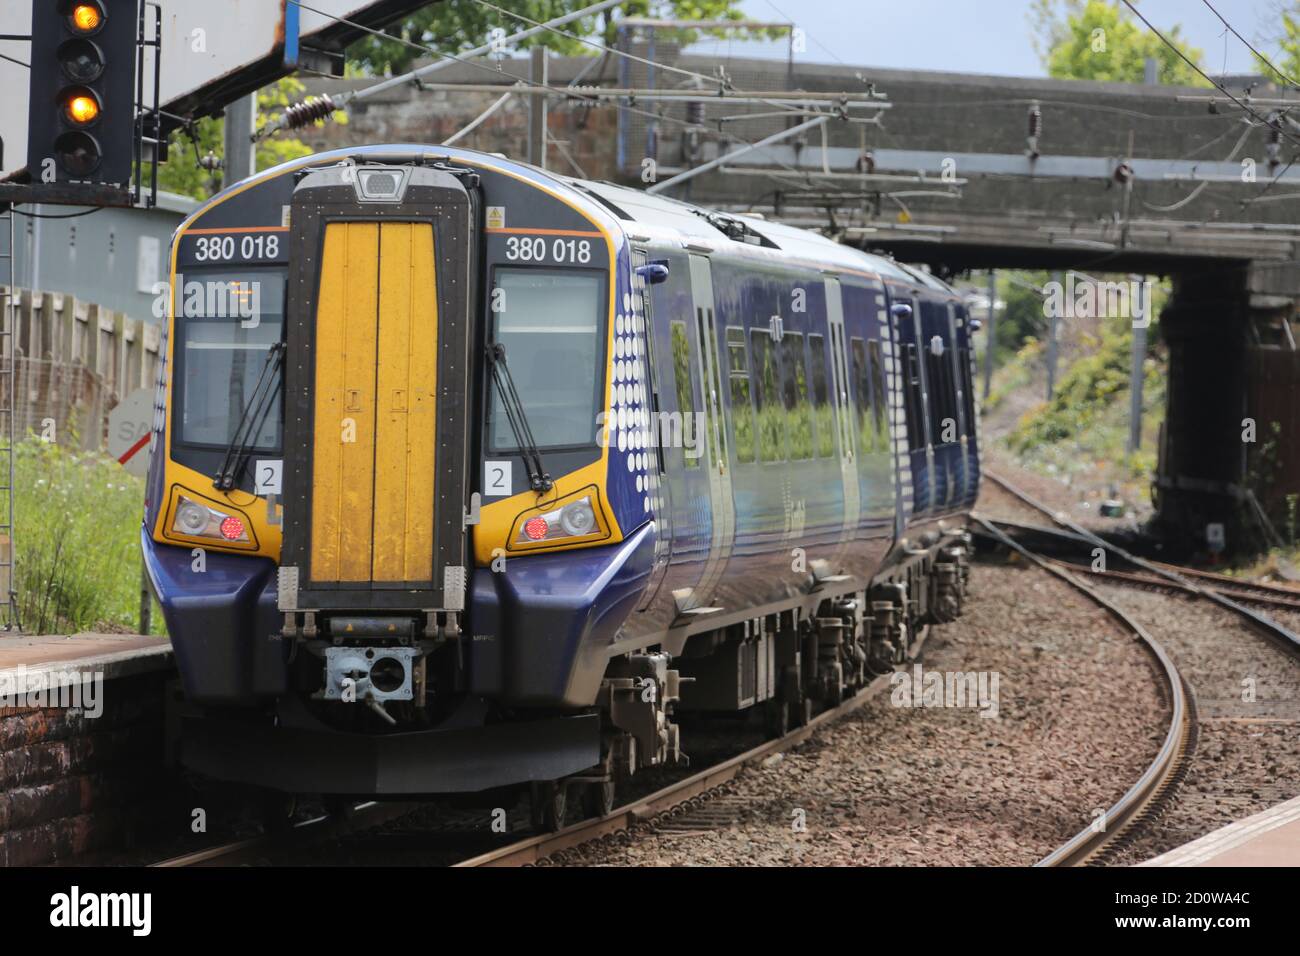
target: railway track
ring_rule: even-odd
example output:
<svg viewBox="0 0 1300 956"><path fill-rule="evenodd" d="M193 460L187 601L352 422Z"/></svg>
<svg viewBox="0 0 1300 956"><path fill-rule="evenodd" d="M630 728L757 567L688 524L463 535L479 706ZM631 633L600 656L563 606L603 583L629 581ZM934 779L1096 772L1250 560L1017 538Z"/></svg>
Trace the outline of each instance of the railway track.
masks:
<svg viewBox="0 0 1300 956"><path fill-rule="evenodd" d="M249 865L259 862L272 854L316 844L382 825L416 811L423 804L404 802L380 802L372 801L353 805L338 813L320 815L299 822L285 830L196 850L153 863L152 867L171 868L204 867Z"/></svg>
<svg viewBox="0 0 1300 956"><path fill-rule="evenodd" d="M1271 585L1251 585L1211 572L1194 572L1141 559L1085 530L997 475L986 475L1018 501L1066 530L1056 532L978 517L989 534L1048 571L1061 577L1102 605L1141 638L1160 662L1171 705L1171 724L1163 746L1141 779L1102 818L1105 826L1089 826L1038 864L1052 866L1107 862L1122 854L1160 815L1174 804L1174 796L1190 772L1203 729L1214 722L1245 723L1276 718L1242 717L1227 694L1212 700L1208 716L1198 702L1197 689L1217 690L1223 676L1213 658L1198 657L1195 646L1178 646L1178 654L1188 657L1196 679L1184 678L1170 653L1129 611L1121 608L1083 578L1111 588L1123 587L1198 597L1235 616L1246 625L1241 630L1265 637L1292 665L1300 661L1300 636L1246 603L1294 611L1296 593ZM1039 536L1055 534L1057 549L1075 552L1075 561L1054 560L1034 552L1012 539L1006 531L1018 528ZM1219 805L1236 797L1230 780L1218 780L1216 786L1202 787L1211 793L1207 800ZM1093 565L1096 547L1137 569L1127 572ZM1241 635L1214 635L1226 645L1236 640L1240 652ZM1089 558L1078 564L1081 545ZM1292 724L1294 717L1280 721Z"/></svg>
<svg viewBox="0 0 1300 956"><path fill-rule="evenodd" d="M644 822L679 816L688 810L708 815L710 803L725 798L725 788L747 768L808 740L820 729L862 707L889 686L890 674L882 675L837 706L813 717L808 723L775 740L769 741L629 802L604 817L584 820L552 833L531 834L519 840L452 862L454 867L507 867L540 864L551 855L628 830ZM352 807L344 815L323 815L299 823L288 830L190 852L155 863L159 867L202 867L247 865L369 831L420 810L422 804L373 802ZM920 634L910 650L914 658L928 637L928 628Z"/></svg>
<svg viewBox="0 0 1300 956"><path fill-rule="evenodd" d="M551 855L627 831L642 823L667 820L674 816L690 818L709 815L712 803L725 798L726 789L744 770L809 739L820 729L859 709L889 686L891 674L884 674L834 708L824 711L784 736L757 746L621 807L603 818L586 820L550 834L540 834L456 863L456 867L506 867L542 864ZM913 644L909 657L914 660L928 635L928 627ZM726 816L726 807L718 811Z"/></svg>

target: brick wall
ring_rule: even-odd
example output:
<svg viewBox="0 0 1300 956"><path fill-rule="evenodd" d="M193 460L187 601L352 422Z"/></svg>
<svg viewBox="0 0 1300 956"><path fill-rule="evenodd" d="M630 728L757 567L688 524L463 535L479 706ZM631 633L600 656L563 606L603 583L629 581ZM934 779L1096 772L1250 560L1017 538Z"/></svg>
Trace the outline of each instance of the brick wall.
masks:
<svg viewBox="0 0 1300 956"><path fill-rule="evenodd" d="M103 713L93 720L69 709L17 707L0 708L0 866L20 866L69 861L73 856L130 845L138 828L156 814L160 803L171 790L171 775L163 771L163 683L167 672L159 671L106 680L103 689Z"/></svg>

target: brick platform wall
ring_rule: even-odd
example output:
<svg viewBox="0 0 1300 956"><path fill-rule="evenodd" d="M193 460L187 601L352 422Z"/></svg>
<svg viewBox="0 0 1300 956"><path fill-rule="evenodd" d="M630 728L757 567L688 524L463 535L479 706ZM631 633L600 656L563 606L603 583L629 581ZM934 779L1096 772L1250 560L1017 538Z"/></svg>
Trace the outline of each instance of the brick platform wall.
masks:
<svg viewBox="0 0 1300 956"><path fill-rule="evenodd" d="M94 720L69 709L14 706L0 709L0 866L18 866L62 862L86 853L129 846L138 827L153 815L173 785L173 775L164 769L164 685L166 670L104 680L102 714Z"/></svg>

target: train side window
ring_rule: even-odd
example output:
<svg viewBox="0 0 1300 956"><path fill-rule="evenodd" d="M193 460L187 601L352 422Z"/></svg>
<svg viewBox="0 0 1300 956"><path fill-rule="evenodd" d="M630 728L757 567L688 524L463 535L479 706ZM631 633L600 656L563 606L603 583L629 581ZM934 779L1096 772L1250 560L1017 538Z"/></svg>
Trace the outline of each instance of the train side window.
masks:
<svg viewBox="0 0 1300 956"><path fill-rule="evenodd" d="M809 342L813 399L813 409L818 457L835 457L834 419L829 397L826 350L824 336L817 334L809 334Z"/></svg>
<svg viewBox="0 0 1300 956"><path fill-rule="evenodd" d="M951 356L945 352L937 356L931 349L927 348L926 352L930 399L929 408L930 412L931 442L937 446L951 443L956 440L956 411L952 391Z"/></svg>
<svg viewBox="0 0 1300 956"><path fill-rule="evenodd" d="M856 417L860 444L863 454L868 454L876 447L872 401L874 394L871 381L866 346L863 339L859 337L852 337L850 341Z"/></svg>
<svg viewBox="0 0 1300 956"><path fill-rule="evenodd" d="M868 342L868 356L873 390L872 403L875 421L875 432L877 439L875 452L884 453L889 452L890 440L887 413L887 394L880 340L873 339Z"/></svg>
<svg viewBox="0 0 1300 956"><path fill-rule="evenodd" d="M786 332L781 338L782 350L783 400L789 421L790 447L790 457L795 460L806 460L813 457L812 415L809 401L803 333Z"/></svg>
<svg viewBox="0 0 1300 956"><path fill-rule="evenodd" d="M964 348L959 351L959 362L962 390L962 406L965 416L965 430L967 435L973 435L975 430L976 413L974 402L974 388L972 372L971 353L969 348Z"/></svg>
<svg viewBox="0 0 1300 956"><path fill-rule="evenodd" d="M762 461L780 461L785 459L785 416L780 393L780 380L777 356L767 329L755 329L750 332L751 353L754 363L755 395L758 419L757 428L759 454Z"/></svg>
<svg viewBox="0 0 1300 956"><path fill-rule="evenodd" d="M692 364L688 330L684 321L674 319L671 323L671 342L678 411L681 418L680 443L683 448L684 465L688 468L699 468L702 455L686 454L688 444L698 451L698 442L704 441L703 428L697 415L691 373Z"/></svg>
<svg viewBox="0 0 1300 956"><path fill-rule="evenodd" d="M906 379L906 403L909 449L913 451L924 448L926 443L925 434L926 424L923 419L924 403L922 396L922 382L920 361L915 343L906 343L904 350L904 359Z"/></svg>
<svg viewBox="0 0 1300 956"><path fill-rule="evenodd" d="M742 463L754 463L756 455L756 447L754 431L755 417L751 396L749 364L744 329L739 327L726 327L726 337L729 368L728 374L735 446L738 461Z"/></svg>

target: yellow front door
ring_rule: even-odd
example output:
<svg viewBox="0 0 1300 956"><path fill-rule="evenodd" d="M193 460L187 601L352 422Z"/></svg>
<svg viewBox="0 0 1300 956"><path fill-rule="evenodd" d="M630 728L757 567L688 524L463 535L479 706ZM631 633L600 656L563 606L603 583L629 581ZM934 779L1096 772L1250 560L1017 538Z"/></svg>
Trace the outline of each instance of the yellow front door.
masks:
<svg viewBox="0 0 1300 956"><path fill-rule="evenodd" d="M435 398L438 324L433 231L431 223L380 222L330 222L325 229L316 321L314 433L311 514L311 579L317 583L370 582L429 586L433 575Z"/></svg>

